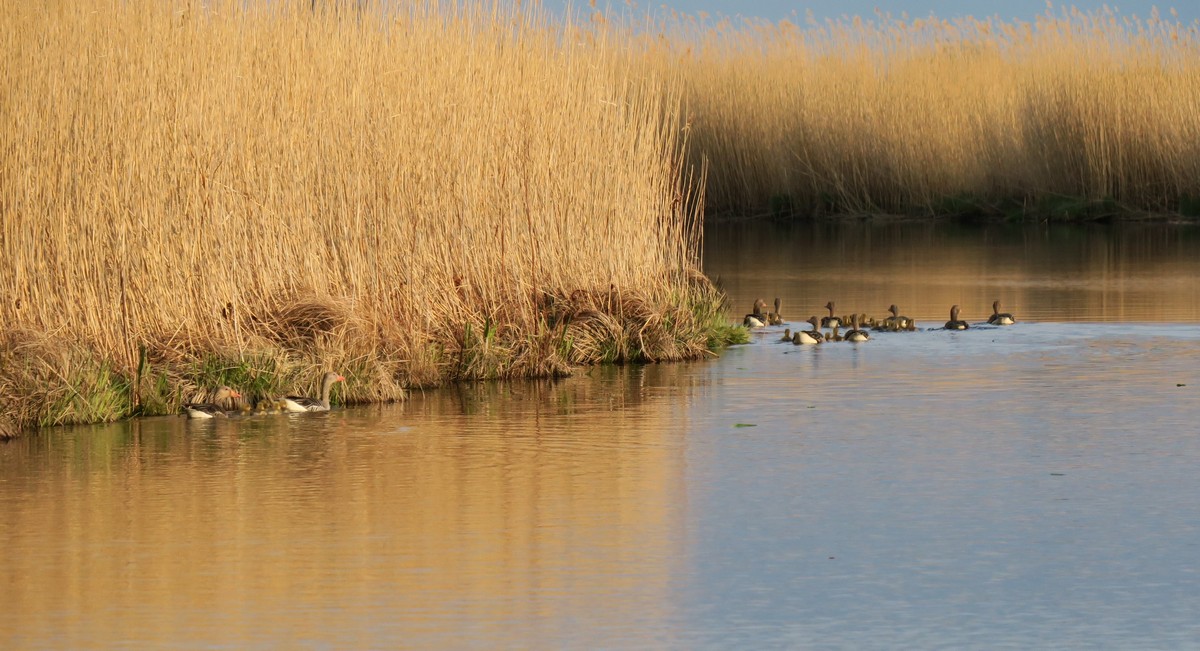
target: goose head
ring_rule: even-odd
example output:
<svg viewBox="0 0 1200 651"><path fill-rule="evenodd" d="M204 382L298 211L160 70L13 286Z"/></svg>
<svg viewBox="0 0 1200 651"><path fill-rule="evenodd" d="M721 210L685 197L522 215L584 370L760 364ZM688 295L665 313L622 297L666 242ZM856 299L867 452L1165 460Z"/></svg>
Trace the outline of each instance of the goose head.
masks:
<svg viewBox="0 0 1200 651"><path fill-rule="evenodd" d="M219 404L232 398L238 398L243 397L241 393L227 386L223 385L216 389L213 395L213 402Z"/></svg>

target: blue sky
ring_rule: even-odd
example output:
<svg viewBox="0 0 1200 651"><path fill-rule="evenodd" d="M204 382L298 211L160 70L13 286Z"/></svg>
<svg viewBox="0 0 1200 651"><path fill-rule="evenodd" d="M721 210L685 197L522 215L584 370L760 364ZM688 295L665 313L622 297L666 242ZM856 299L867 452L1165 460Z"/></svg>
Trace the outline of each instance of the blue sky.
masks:
<svg viewBox="0 0 1200 651"><path fill-rule="evenodd" d="M635 2L639 13L665 6L693 15L701 10L712 14L753 16L774 21L795 16L802 21L809 9L817 19L835 18L844 14L873 17L876 7L897 17L905 11L911 18L926 17L933 13L944 19L967 15L978 17L999 16L1004 19L1032 20L1046 11L1046 0L764 0L748 2L733 0L651 0ZM1171 17L1168 10L1173 6L1178 10L1179 18L1188 24L1200 18L1200 3L1195 0L1176 0L1164 3L1151 0L1138 0L1119 2L1081 0L1067 3L1055 2L1056 9L1073 5L1083 10L1098 9L1106 5L1116 8L1122 16L1148 17L1152 7L1157 6L1164 17ZM567 4L567 0L542 0L547 8L559 11ZM598 6L610 5L619 9L625 6L624 0L598 0ZM574 0L576 7L587 8L587 0Z"/></svg>

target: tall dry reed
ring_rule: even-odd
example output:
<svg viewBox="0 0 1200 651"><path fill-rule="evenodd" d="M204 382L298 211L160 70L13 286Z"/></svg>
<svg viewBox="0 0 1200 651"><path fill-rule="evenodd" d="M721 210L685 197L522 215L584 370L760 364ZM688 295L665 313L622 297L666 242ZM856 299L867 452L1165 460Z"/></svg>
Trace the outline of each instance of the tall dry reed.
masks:
<svg viewBox="0 0 1200 651"><path fill-rule="evenodd" d="M233 377L261 391L310 390L320 370L335 367L349 376L349 399L393 399L407 386L460 378L543 374L595 360L701 355L709 323L683 323L707 316L721 297L698 275L698 201L683 165L679 81L638 68L625 43L569 27L550 27L535 13L504 10L501 3L447 3L165 2L154 0L66 0L13 4L0 13L0 38L8 63L0 73L0 212L0 419L19 424L98 420L138 409L168 411L212 384ZM636 334L667 314L678 338L653 350L591 339L592 332Z"/></svg>
<svg viewBox="0 0 1200 651"><path fill-rule="evenodd" d="M897 19L885 15L806 25L716 22L678 16L657 24L647 51L657 51L664 67L680 68L687 81L686 104L692 125L689 156L709 163L706 203L711 213L817 212L875 212L952 213L967 205L1046 214L1069 199L1110 202L1119 210L1200 212L1200 28L1155 15L1138 20L1106 12L1050 11L1036 21Z"/></svg>

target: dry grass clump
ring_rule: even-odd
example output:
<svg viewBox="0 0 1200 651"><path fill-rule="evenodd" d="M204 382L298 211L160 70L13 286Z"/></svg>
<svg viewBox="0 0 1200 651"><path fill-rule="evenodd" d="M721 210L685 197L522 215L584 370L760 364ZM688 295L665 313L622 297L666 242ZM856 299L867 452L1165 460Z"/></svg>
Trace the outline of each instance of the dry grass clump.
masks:
<svg viewBox="0 0 1200 651"><path fill-rule="evenodd" d="M651 308L611 314L642 341L613 359L659 359L701 353L706 333L689 347L643 331L659 316L688 310L695 295L678 277L698 266L698 197L685 172L679 79L638 65L628 42L571 28L550 28L538 16L483 3L264 3L66 0L12 5L0 14L0 39L15 62L0 74L0 111L8 118L0 136L0 320L8 330L51 334L72 344L70 354L9 339L0 373L0 412L18 424L63 422L169 411L196 391L223 382L254 395L311 390L319 371L335 368L347 376L344 401L395 399L408 387L453 379L555 373L592 354L579 353L547 321L539 295L569 295L563 288L611 288ZM38 404L58 404L83 390L70 374L86 368L107 378L100 394L126 396L103 416L80 405L48 414ZM627 305L604 298L605 309Z"/></svg>
<svg viewBox="0 0 1200 651"><path fill-rule="evenodd" d="M554 304L550 319L562 325L567 361L574 364L587 364L634 361L676 361L701 357L719 345L707 339L725 322L718 309L700 310L697 306L720 306L723 298L707 280L688 289L685 297L672 303L663 304L642 292L626 291L611 287L607 290L577 291Z"/></svg>
<svg viewBox="0 0 1200 651"><path fill-rule="evenodd" d="M0 334L0 409L4 409L0 421L6 421L6 435L14 434L16 426L33 424L40 425L56 425L102 421L110 419L112 413L128 404L130 393L130 381L108 361L87 346L60 334L48 334L23 328L14 328Z"/></svg>
<svg viewBox="0 0 1200 651"><path fill-rule="evenodd" d="M690 157L708 162L707 207L713 213L901 213L952 214L975 211L1014 216L1031 212L1054 217L1069 202L1107 203L1110 210L1200 213L1200 34L1200 28L1154 15L1142 20L1121 17L1108 10L1088 14L1073 10L1048 13L1032 23L983 19L852 19L804 25L696 21L685 16L658 26L667 37L647 47L683 71L687 82L686 103L692 122Z"/></svg>

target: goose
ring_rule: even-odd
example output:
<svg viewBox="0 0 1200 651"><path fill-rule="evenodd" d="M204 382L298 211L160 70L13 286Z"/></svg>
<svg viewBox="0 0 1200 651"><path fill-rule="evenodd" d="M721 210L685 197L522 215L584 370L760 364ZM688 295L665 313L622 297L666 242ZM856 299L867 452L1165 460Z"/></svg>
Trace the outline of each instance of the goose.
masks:
<svg viewBox="0 0 1200 651"><path fill-rule="evenodd" d="M891 316L884 319L876 329L895 332L902 331L915 331L915 322L909 317L899 315L897 305L893 304L887 309Z"/></svg>
<svg viewBox="0 0 1200 651"><path fill-rule="evenodd" d="M1015 319L1011 313L999 313L1000 300L993 301L993 314L988 318L988 323L994 325L1011 325L1015 323Z"/></svg>
<svg viewBox="0 0 1200 651"><path fill-rule="evenodd" d="M193 403L182 405L188 419L207 419L217 417L228 417L227 410L222 406L228 399L241 397L241 393L226 386L221 386L214 392L211 403Z"/></svg>
<svg viewBox="0 0 1200 651"><path fill-rule="evenodd" d="M343 376L333 372L328 372L322 377L321 388L321 396L319 400L314 398L294 396L283 397L284 410L290 412L321 412L330 410L329 397L333 384L345 380Z"/></svg>
<svg viewBox="0 0 1200 651"><path fill-rule="evenodd" d="M830 328L841 325L842 321L838 317L834 316L834 301L830 301L824 306L829 312L829 316L822 318L820 323L822 327L830 327Z"/></svg>
<svg viewBox="0 0 1200 651"><path fill-rule="evenodd" d="M792 331L789 329L785 329L781 342L792 342Z"/></svg>
<svg viewBox="0 0 1200 651"><path fill-rule="evenodd" d="M769 325L782 325L784 321L781 314L781 299L777 297L774 300L774 311L767 314Z"/></svg>
<svg viewBox="0 0 1200 651"><path fill-rule="evenodd" d="M839 334L840 325L833 325L831 329L831 333L826 337L826 340L832 342L839 342L844 340L843 336Z"/></svg>
<svg viewBox="0 0 1200 651"><path fill-rule="evenodd" d="M877 320L875 324L874 329L878 331L895 331L895 325L898 319L897 315L898 311L897 307L893 304L888 309L890 316Z"/></svg>
<svg viewBox="0 0 1200 651"><path fill-rule="evenodd" d="M959 319L959 305L955 305L951 307L950 314L950 320L945 325L945 329L952 330L964 330L969 328L969 324L965 321Z"/></svg>
<svg viewBox="0 0 1200 651"><path fill-rule="evenodd" d="M813 315L807 322L812 326L812 331L798 331L794 334L793 343L807 345L823 343L824 337L819 330L819 318Z"/></svg>
<svg viewBox="0 0 1200 651"><path fill-rule="evenodd" d="M766 307L766 302L759 298L754 302L753 311L745 316L743 324L745 327L754 328L764 327L768 321L767 317L763 314L762 309Z"/></svg>
<svg viewBox="0 0 1200 651"><path fill-rule="evenodd" d="M864 342L869 340L869 334L860 328L860 320L858 314L852 314L851 317L852 329L848 331L844 337L845 341L856 342Z"/></svg>

